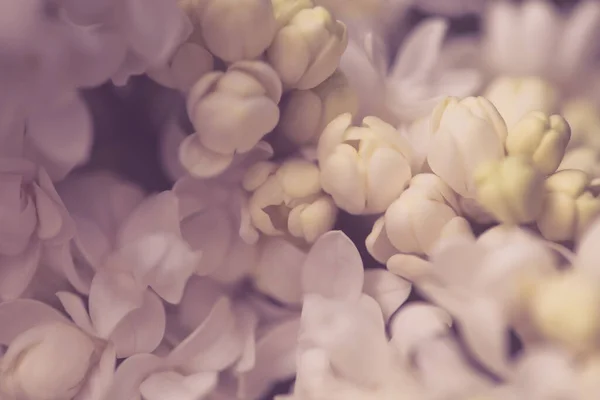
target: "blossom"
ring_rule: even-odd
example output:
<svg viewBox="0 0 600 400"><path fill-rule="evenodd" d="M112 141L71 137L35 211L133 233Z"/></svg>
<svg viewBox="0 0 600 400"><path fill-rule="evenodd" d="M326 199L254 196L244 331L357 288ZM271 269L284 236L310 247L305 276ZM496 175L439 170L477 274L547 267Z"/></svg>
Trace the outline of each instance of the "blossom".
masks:
<svg viewBox="0 0 600 400"><path fill-rule="evenodd" d="M534 221L538 216L544 201L544 175L525 158L517 156L509 156L503 160L479 166L475 174L475 184L477 188L477 199L480 205L493 214L495 218L504 223L510 224L529 223Z"/></svg>
<svg viewBox="0 0 600 400"><path fill-rule="evenodd" d="M254 59L261 55L273 41L277 26L275 18L275 13L271 1L265 0L245 0L241 3L231 1L203 0L201 1L180 1L190 17L195 23L195 29L201 34L199 35L209 51L218 57L229 62Z"/></svg>
<svg viewBox="0 0 600 400"><path fill-rule="evenodd" d="M475 170L483 163L501 159L504 155L504 142L507 135L505 123L492 104L484 98L471 98L460 100L453 98L449 98L440 103L431 115L431 125L432 135L427 157L427 161L432 171L460 195L473 198L475 190L473 178Z"/></svg>
<svg viewBox="0 0 600 400"><path fill-rule="evenodd" d="M577 240L584 231L600 212L599 202L590 187L590 179L584 172L577 170L563 170L552 175L546 179L546 193L542 210L537 219L537 225L544 237L550 240L562 241L567 240Z"/></svg>
<svg viewBox="0 0 600 400"><path fill-rule="evenodd" d="M44 254L47 250L68 248L69 241L74 235L73 222L46 171L26 160L15 158L1 158L0 163L0 186L2 194L0 202L0 218L3 227L0 237L0 258L2 265L0 272L0 297L4 300L17 298L24 292L34 275L40 262L45 259Z"/></svg>
<svg viewBox="0 0 600 400"><path fill-rule="evenodd" d="M323 190L331 195L339 207L353 214L374 213L383 212L405 189L412 175L410 166L411 150L407 141L390 125L375 117L364 117L362 125L357 127L351 126L351 114L343 114L336 118L326 127L319 140L317 150Z"/></svg>
<svg viewBox="0 0 600 400"><path fill-rule="evenodd" d="M348 39L345 25L333 17L326 8L315 6L310 2L302 8L295 9L293 13L280 13L278 22L281 26L272 43L267 50L267 59L281 78L283 84L285 88L308 89L314 88L334 73L341 57L347 45ZM286 1L275 3L280 7L285 7Z"/></svg>
<svg viewBox="0 0 600 400"><path fill-rule="evenodd" d="M292 236L308 243L313 243L320 236L332 228L336 218L337 212L335 205L329 196L323 193L319 170L317 166L311 162L301 159L289 159L280 165L270 162L257 163L247 172L243 183L244 189L252 193L248 201L248 209L252 223L258 230L267 235L280 236L288 233Z"/></svg>
<svg viewBox="0 0 600 400"><path fill-rule="evenodd" d="M187 100L187 111L197 133L187 137L180 146L180 161L193 175L201 177L210 177L222 172L232 163L234 154L248 152L268 133L276 126L279 119L279 110L278 105L282 93L281 82L276 73L268 64L257 61L243 61L231 65L226 72L214 72L204 75L190 90ZM217 162L218 168L208 166ZM235 106L235 112L230 108Z"/></svg>
<svg viewBox="0 0 600 400"><path fill-rule="evenodd" d="M555 172L561 162L570 139L570 128L566 120L558 115L549 116L539 112L532 112L522 119L510 130L506 140L506 148L508 155L523 155L531 159L533 163L539 170L547 175Z"/></svg>

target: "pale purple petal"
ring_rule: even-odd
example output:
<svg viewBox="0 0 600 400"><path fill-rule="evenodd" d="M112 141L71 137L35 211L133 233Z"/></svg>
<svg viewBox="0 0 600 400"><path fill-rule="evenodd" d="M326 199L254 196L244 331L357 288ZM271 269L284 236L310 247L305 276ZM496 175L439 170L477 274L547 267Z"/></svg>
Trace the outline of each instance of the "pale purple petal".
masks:
<svg viewBox="0 0 600 400"><path fill-rule="evenodd" d="M57 322L68 323L68 319L55 309L39 301L27 299L17 299L0 303L0 344L7 345L21 333L40 325L48 323Z"/></svg>
<svg viewBox="0 0 600 400"><path fill-rule="evenodd" d="M317 293L323 296L334 299L357 299L362 291L364 276L362 260L358 251L352 241L342 231L331 231L321 236L312 246L304 263L302 274L302 285L304 293Z"/></svg>
<svg viewBox="0 0 600 400"><path fill-rule="evenodd" d="M392 273L383 269L372 269L365 271L364 280L363 292L376 300L380 307L386 321L390 318L395 311L404 303L410 294L411 290L411 284L407 281Z"/></svg>

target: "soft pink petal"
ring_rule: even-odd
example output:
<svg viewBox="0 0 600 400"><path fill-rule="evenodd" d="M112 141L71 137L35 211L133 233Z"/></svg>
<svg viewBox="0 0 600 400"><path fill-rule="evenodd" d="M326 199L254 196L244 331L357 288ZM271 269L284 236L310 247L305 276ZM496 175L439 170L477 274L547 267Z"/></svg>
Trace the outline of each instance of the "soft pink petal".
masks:
<svg viewBox="0 0 600 400"><path fill-rule="evenodd" d="M129 216L120 229L118 235L118 242L122 245L132 242L146 235L158 232L171 233L176 235L180 234L178 200L175 194L171 191L166 191L150 197L143 201Z"/></svg>
<svg viewBox="0 0 600 400"><path fill-rule="evenodd" d="M117 355L120 358L128 357L134 354L145 353L149 353L155 350L163 339L166 323L166 317L163 304L158 296L149 291L145 291L143 303L140 308L135 309L125 316L119 323L110 336L110 341L114 343Z"/></svg>
<svg viewBox="0 0 600 400"><path fill-rule="evenodd" d="M114 378L116 363L116 353L112 344L109 344L102 353L97 366L92 371L86 380L85 384L74 398L73 400L103 400L109 391Z"/></svg>
<svg viewBox="0 0 600 400"><path fill-rule="evenodd" d="M3 301L15 299L21 296L27 288L34 276L39 264L41 251L39 242L33 241L24 252L16 256L4 256L0 255L0 297Z"/></svg>
<svg viewBox="0 0 600 400"><path fill-rule="evenodd" d="M250 398L254 399L263 397L268 391L271 385L279 381L293 376L296 371L296 360L297 338L300 327L300 323L299 319L291 319L275 326L258 339L256 346L256 363L254 368L241 376L240 386L238 394L239 398Z"/></svg>
<svg viewBox="0 0 600 400"><path fill-rule="evenodd" d="M161 369L165 366L163 359L151 354L136 354L126 359L120 364L115 373L113 383L110 388L109 394L104 398L109 399L121 399L125 400L140 399L139 388L142 382L152 373Z"/></svg>
<svg viewBox="0 0 600 400"><path fill-rule="evenodd" d="M95 334L91 321L84 304L83 300L78 296L72 293L66 292L59 292L55 294L58 297L66 312L77 326L87 333L91 335Z"/></svg>
<svg viewBox="0 0 600 400"><path fill-rule="evenodd" d="M145 400L197 400L202 398L209 394L216 386L217 382L217 373L198 373L186 377L175 372L168 371L151 374L148 378L144 380L140 386L140 392Z"/></svg>
<svg viewBox="0 0 600 400"><path fill-rule="evenodd" d="M371 269L365 271L364 280L363 292L376 300L380 307L386 321L390 318L395 311L404 303L410 294L411 290L411 284L407 281L392 273L383 269Z"/></svg>
<svg viewBox="0 0 600 400"><path fill-rule="evenodd" d="M335 299L356 299L361 294L364 280L363 264L359 253L352 241L342 231L331 231L321 236L312 246L304 263L302 274L302 285L304 293L317 293L323 296Z"/></svg>
<svg viewBox="0 0 600 400"><path fill-rule="evenodd" d="M129 274L121 272L99 271L93 279L90 291L89 300L89 312L92 323L98 335L103 338L108 338L113 332L119 323L132 311L142 306L144 299L144 293L146 288L142 286Z"/></svg>

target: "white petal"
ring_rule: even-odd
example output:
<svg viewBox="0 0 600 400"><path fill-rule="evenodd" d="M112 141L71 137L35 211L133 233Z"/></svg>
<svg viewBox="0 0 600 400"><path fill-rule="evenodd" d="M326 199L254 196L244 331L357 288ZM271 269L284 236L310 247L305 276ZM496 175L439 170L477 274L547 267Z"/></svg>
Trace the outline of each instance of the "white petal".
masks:
<svg viewBox="0 0 600 400"><path fill-rule="evenodd" d="M363 264L359 253L352 241L341 231L331 231L321 236L312 246L304 263L302 274L302 285L304 293L317 293L323 296L336 299L355 299L359 297L362 291L364 277Z"/></svg>
<svg viewBox="0 0 600 400"><path fill-rule="evenodd" d="M363 292L376 300L380 307L386 321L390 318L395 311L404 303L410 294L411 290L411 284L407 281L392 273L383 269L371 269L365 271Z"/></svg>
<svg viewBox="0 0 600 400"><path fill-rule="evenodd" d="M0 255L0 299L5 301L15 299L21 296L27 288L34 276L39 264L41 252L40 246L38 241L33 241L21 254L16 256Z"/></svg>

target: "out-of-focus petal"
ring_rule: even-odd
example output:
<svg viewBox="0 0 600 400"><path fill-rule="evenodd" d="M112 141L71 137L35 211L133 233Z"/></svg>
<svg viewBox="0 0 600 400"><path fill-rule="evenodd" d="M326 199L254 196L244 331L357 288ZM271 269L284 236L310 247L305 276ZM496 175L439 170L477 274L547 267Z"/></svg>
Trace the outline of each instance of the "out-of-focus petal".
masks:
<svg viewBox="0 0 600 400"><path fill-rule="evenodd" d="M0 303L0 344L5 345L9 345L19 334L39 325L56 322L68 323L68 319L55 309L39 301L27 299L17 299Z"/></svg>
<svg viewBox="0 0 600 400"><path fill-rule="evenodd" d="M124 272L104 271L99 271L94 278L90 289L89 300L89 312L91 320L95 330L100 337L107 338L111 335L120 322L131 312L136 309L141 307L144 301L144 295L146 288L139 285L132 275Z"/></svg>
<svg viewBox="0 0 600 400"><path fill-rule="evenodd" d="M39 242L33 241L24 252L16 256L0 255L0 298L4 301L18 298L27 288L33 278L38 267L41 251Z"/></svg>
<svg viewBox="0 0 600 400"><path fill-rule="evenodd" d="M111 343L104 350L101 355L98 363L87 378L85 383L73 400L103 400L109 391L114 378L116 363L116 352Z"/></svg>
<svg viewBox="0 0 600 400"><path fill-rule="evenodd" d="M217 383L217 374L213 372L192 374L194 375L184 376L172 371L154 373L144 380L140 386L140 393L145 400L195 400L203 398L213 390Z"/></svg>
<svg viewBox="0 0 600 400"><path fill-rule="evenodd" d="M239 398L261 398L266 394L271 386L278 381L291 377L296 372L296 359L297 339L300 328L300 319L292 319L283 322L273 327L262 335L257 341L256 346L256 363L254 368L241 376L238 394Z"/></svg>
<svg viewBox="0 0 600 400"><path fill-rule="evenodd" d="M145 291L143 303L140 308L135 309L125 316L119 323L110 336L110 341L114 343L117 355L120 358L128 357L134 354L143 353L149 353L155 350L163 339L166 325L166 319L164 307L159 297L149 291Z"/></svg>
<svg viewBox="0 0 600 400"><path fill-rule="evenodd" d="M66 312L77 326L85 332L91 335L95 334L90 318L86 310L83 300L78 296L69 292L57 292L56 294Z"/></svg>
<svg viewBox="0 0 600 400"><path fill-rule="evenodd" d="M364 277L363 264L359 253L352 241L341 231L331 231L321 236L312 246L304 263L302 274L302 285L304 293L317 293L328 298L349 300L358 298L362 292Z"/></svg>
<svg viewBox="0 0 600 400"><path fill-rule="evenodd" d="M410 294L411 290L411 284L407 281L392 273L383 269L365 270L363 292L376 300L380 307L386 322L392 315L406 300Z"/></svg>
<svg viewBox="0 0 600 400"><path fill-rule="evenodd" d="M109 394L104 398L109 399L140 399L139 388L142 382L152 373L161 369L165 366L164 360L159 357L152 354L136 354L124 360L117 369L114 376L113 383L110 388Z"/></svg>

